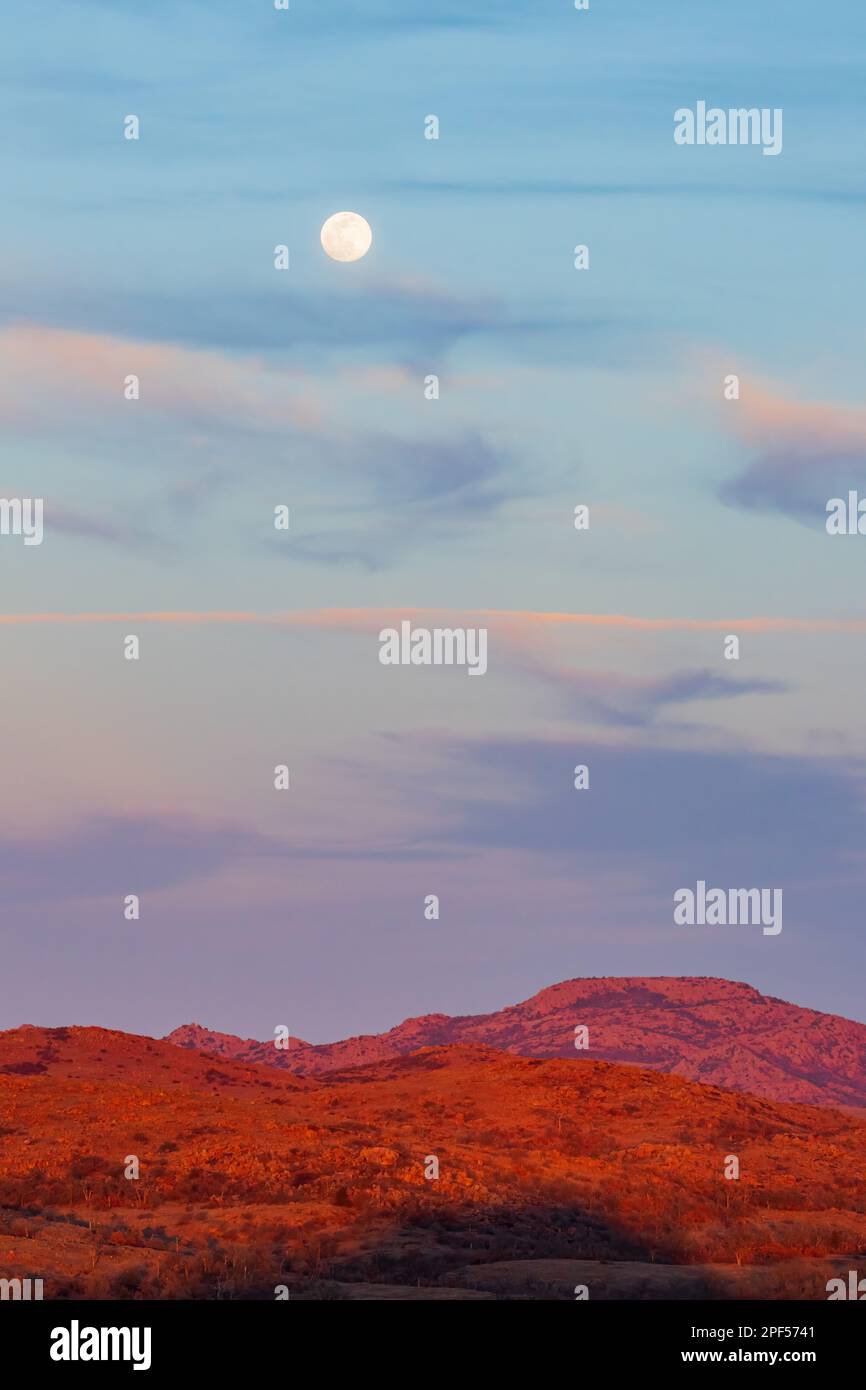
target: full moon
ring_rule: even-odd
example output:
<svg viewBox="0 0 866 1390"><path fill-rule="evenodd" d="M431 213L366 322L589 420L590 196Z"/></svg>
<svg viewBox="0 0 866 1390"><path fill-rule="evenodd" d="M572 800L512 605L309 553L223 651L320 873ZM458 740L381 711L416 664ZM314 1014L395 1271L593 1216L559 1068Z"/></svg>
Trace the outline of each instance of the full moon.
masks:
<svg viewBox="0 0 866 1390"><path fill-rule="evenodd" d="M368 252L372 243L372 231L366 220L359 214L349 211L334 213L322 226L320 237L323 248L329 257L339 262L352 262L360 259Z"/></svg>

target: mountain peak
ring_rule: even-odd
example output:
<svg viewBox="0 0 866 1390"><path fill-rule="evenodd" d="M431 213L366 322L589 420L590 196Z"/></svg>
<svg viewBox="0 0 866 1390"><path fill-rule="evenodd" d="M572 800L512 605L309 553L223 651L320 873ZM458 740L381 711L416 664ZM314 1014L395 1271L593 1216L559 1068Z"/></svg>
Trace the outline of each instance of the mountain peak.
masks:
<svg viewBox="0 0 866 1390"><path fill-rule="evenodd" d="M316 1045L292 1038L287 1049L275 1049L272 1041L260 1042L209 1031L194 1023L174 1030L166 1040L179 1046L285 1069L301 1076L349 1068L400 1057L423 1048L463 1046L486 1048L532 1058L562 1058L628 1063L775 1100L866 1107L866 1025L803 1008L763 994L748 983L717 977L577 977L548 986L528 999L489 1014L458 1016L434 1013L409 1018L387 1032Z"/></svg>

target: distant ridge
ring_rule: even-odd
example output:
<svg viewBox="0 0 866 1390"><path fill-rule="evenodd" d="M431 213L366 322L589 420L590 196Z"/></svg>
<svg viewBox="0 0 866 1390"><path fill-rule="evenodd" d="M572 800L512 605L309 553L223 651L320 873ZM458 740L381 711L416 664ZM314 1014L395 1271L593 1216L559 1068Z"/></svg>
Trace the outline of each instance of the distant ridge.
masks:
<svg viewBox="0 0 866 1390"><path fill-rule="evenodd" d="M278 1050L271 1041L245 1040L189 1023L172 1031L165 1040L178 1046L234 1060L268 1064L302 1077L387 1060L427 1047L458 1044L479 1045L529 1057L587 1059L631 1063L772 1100L822 1105L866 1107L866 1025L766 996L747 984L713 977L603 977L569 980L544 989L526 1001L489 1014L452 1017L437 1013L409 1019L389 1031L316 1046L292 1037L288 1050ZM575 1051L575 1028L582 1024L589 1029L589 1048Z"/></svg>

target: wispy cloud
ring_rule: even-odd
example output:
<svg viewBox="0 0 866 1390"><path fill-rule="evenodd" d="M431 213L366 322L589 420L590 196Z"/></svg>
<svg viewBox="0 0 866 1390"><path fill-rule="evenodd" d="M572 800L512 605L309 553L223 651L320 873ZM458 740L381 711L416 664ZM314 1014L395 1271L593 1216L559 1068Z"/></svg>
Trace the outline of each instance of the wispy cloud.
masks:
<svg viewBox="0 0 866 1390"><path fill-rule="evenodd" d="M719 490L723 501L745 509L777 511L802 521L823 524L826 519L826 503L832 496L846 495L849 489L866 490L866 410L841 405L795 400L759 383L743 381L741 399L729 405L724 419L754 454L747 466Z"/></svg>
<svg viewBox="0 0 866 1390"><path fill-rule="evenodd" d="M436 744L439 759L449 750L462 769L473 769L472 786L491 789L491 794L459 798L445 791L437 809L448 828L430 840L449 844L456 854L481 848L524 851L568 859L571 874L596 872L601 854L624 866L640 863L647 878L671 893L677 884L699 877L740 884L773 882L813 877L837 888L836 875L862 874L860 864L864 812L860 786L861 769L839 761L759 754L735 747L724 751L682 750L633 743L626 747L590 740L527 740L492 738ZM590 790L575 792L571 772L576 762L590 766Z"/></svg>
<svg viewBox="0 0 866 1390"><path fill-rule="evenodd" d="M257 855L275 853L275 843L256 832L237 825L218 825L170 814L115 815L98 816L71 827L27 836L5 835L0 850L0 887L6 903L86 899L117 895L119 905L126 894L165 890L192 880L209 877L233 863Z"/></svg>
<svg viewBox="0 0 866 1390"><path fill-rule="evenodd" d="M509 459L476 431L464 431L458 436L437 441L415 441L378 435L360 440L342 449L342 467L349 456L354 473L366 479L372 503L363 507L364 525L349 524L326 531L300 533L288 547L275 542L272 548L288 560L308 559L317 563L359 565L371 572L389 567L409 549L435 544L452 536L456 524L494 517L506 501L514 499L522 490ZM336 457L331 461L335 469L341 465Z"/></svg>
<svg viewBox="0 0 866 1390"><path fill-rule="evenodd" d="M536 666L533 672L560 693L568 709L600 724L628 728L646 728L670 707L698 702L736 698L754 694L779 693L789 689L786 683L776 680L744 679L736 680L708 669L678 671L662 677L630 677L616 673L567 670Z"/></svg>
<svg viewBox="0 0 866 1390"><path fill-rule="evenodd" d="M59 500L51 509L52 524L61 532L136 546L155 539L165 547L174 514L208 506L215 494L238 482L225 439L240 435L246 448L243 477L293 477L296 489L312 475L340 484L343 518L338 526L300 531L291 546L273 545L274 553L291 560L356 565L375 571L393 564L409 546L437 544L457 523L495 516L505 501L523 493L513 460L478 430L465 428L439 437L388 434L379 428L348 428L341 415L341 397L360 392L365 410L375 416L375 399L401 393L407 401L418 399L422 377L398 366L348 366L323 379L251 357L157 342L22 323L0 328L0 420L11 430L94 441L115 448L115 437L131 438L141 469L156 467L177 448L176 427L182 426L186 476L150 501L151 532L118 518L94 517ZM125 399L128 377L136 376L139 399ZM202 455L202 465L190 472L189 451ZM290 441L294 449L287 471L284 447ZM52 393L45 397L46 372L52 381ZM429 293L422 285L411 292Z"/></svg>
<svg viewBox="0 0 866 1390"><path fill-rule="evenodd" d="M0 418L8 426L65 427L73 414L91 420L95 407L104 416L131 421L137 409L149 420L153 411L195 426L207 422L260 432L298 430L308 434L321 424L321 403L310 376L290 369L277 369L261 361L185 347L170 343L21 322L0 328ZM140 400L125 400L124 383L130 374L139 377ZM51 380L51 392L46 394L45 379Z"/></svg>
<svg viewBox="0 0 866 1390"><path fill-rule="evenodd" d="M866 202L866 191L859 189L823 188L812 185L787 185L720 183L696 178L688 181L592 180L510 177L465 180L453 179L424 179L408 177L384 181L382 190L393 193L439 196L452 195L473 199L608 198L662 199L681 197L697 201L708 198L841 203L857 205Z"/></svg>
<svg viewBox="0 0 866 1390"><path fill-rule="evenodd" d="M87 540L97 540L113 545L136 548L150 545L155 542L154 534L135 523L113 518L92 516L73 507L55 504L48 497L45 501L45 516L50 530Z"/></svg>
<svg viewBox="0 0 866 1390"><path fill-rule="evenodd" d="M165 610L65 612L61 611L0 614L0 624L12 625L120 623L133 621L187 626L238 625L371 632L405 618L413 621L470 625L484 620L518 641L523 631L578 627L650 633L666 631L792 633L866 633L866 618L735 617L724 619L704 619L673 617L656 618L616 614L596 614L530 610L423 608L409 606L366 608L324 608L275 611L233 610Z"/></svg>
<svg viewBox="0 0 866 1390"><path fill-rule="evenodd" d="M316 293L295 288L276 272L271 293L221 286L210 289L179 289L175 294L126 292L83 297L67 286L52 286L41 293L29 286L26 296L14 283L2 288L3 315L9 324L26 319L45 330L59 327L81 334L158 342L202 350L241 354L278 351L308 360L316 349L333 351L382 347L392 361L440 360L457 342L482 332L495 330L509 321L498 296L462 293L412 276L374 276L365 266L362 283L339 291L323 287Z"/></svg>

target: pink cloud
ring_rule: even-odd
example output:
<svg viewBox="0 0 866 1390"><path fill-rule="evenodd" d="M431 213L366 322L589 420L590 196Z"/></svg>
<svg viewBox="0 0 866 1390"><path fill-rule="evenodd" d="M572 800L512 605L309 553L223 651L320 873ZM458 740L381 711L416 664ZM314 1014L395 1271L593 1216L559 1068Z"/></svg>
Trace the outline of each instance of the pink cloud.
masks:
<svg viewBox="0 0 866 1390"><path fill-rule="evenodd" d="M725 429L743 442L751 454L741 471L722 485L719 496L727 503L750 510L776 511L807 523L824 524L828 499L866 487L866 408L830 402L800 400L740 368L714 358L710 367L717 384L734 370L740 378L740 399L719 404L719 419Z"/></svg>
<svg viewBox="0 0 866 1390"><path fill-rule="evenodd" d="M744 617L717 619L666 617L654 618L617 614L587 614L524 610L463 610L409 607L384 608L326 608L264 612L245 610L170 610L65 613L59 612L0 614L0 625L151 623L192 626L237 625L371 632L407 619L428 625L490 625L519 641L521 633L575 627L642 632L664 631L786 633L866 633L866 618L814 618Z"/></svg>
<svg viewBox="0 0 866 1390"><path fill-rule="evenodd" d="M46 424L46 401L54 400L53 422L49 410L47 423L59 424L72 412L95 407L134 410L139 404L124 400L124 379L131 374L140 377L141 408L194 422L203 418L259 429L294 428L308 433L320 428L322 413L319 398L309 378L300 372L274 368L255 358L232 357L222 353L20 322L0 329L0 420L13 425Z"/></svg>

